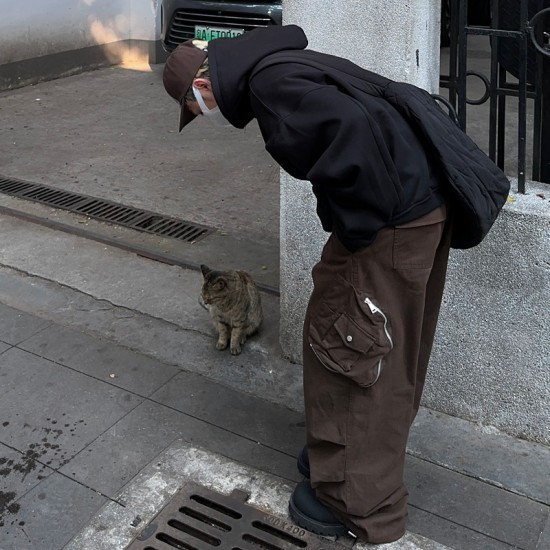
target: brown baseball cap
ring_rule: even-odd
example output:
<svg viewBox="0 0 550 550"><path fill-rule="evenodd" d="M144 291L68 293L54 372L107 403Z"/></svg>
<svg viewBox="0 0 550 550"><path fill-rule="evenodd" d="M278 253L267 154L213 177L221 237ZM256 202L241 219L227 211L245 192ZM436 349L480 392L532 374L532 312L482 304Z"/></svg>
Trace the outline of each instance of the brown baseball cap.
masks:
<svg viewBox="0 0 550 550"><path fill-rule="evenodd" d="M169 56L165 64L163 75L163 80L164 86L169 95L173 97L181 106L179 132L186 125L194 119L196 115L191 112L186 105L184 99L187 92L192 84L196 74L207 56L207 51L195 46L193 40L189 40L179 45Z"/></svg>

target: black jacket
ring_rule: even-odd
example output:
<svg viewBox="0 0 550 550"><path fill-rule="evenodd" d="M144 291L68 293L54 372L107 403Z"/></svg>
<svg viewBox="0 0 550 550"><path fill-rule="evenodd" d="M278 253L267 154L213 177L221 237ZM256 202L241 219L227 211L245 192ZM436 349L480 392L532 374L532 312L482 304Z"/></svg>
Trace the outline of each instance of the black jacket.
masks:
<svg viewBox="0 0 550 550"><path fill-rule="evenodd" d="M254 117L258 121L268 152L292 177L311 181L317 200L317 211L325 230L335 232L346 247L352 251L370 245L380 228L412 221L431 211L445 200L453 213L453 247L466 248L477 245L487 233L503 205L509 190L509 181L487 156L458 128L427 92L408 84L394 82L362 68L344 59L308 50L306 37L298 26L285 26L255 30L235 39L219 39L209 43L209 59L214 95L223 114L235 126L242 129Z"/></svg>

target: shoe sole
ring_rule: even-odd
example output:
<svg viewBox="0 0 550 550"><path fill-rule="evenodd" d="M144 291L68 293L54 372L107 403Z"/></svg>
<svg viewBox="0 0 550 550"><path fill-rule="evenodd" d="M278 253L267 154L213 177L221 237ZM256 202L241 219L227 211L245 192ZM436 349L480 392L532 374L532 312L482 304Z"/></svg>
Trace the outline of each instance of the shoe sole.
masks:
<svg viewBox="0 0 550 550"><path fill-rule="evenodd" d="M313 519L306 515L298 509L294 502L294 498L291 496L289 503L289 513L294 522L299 526L313 533L325 536L345 536L349 534L349 530L343 525L339 523L337 524L330 524L322 523Z"/></svg>

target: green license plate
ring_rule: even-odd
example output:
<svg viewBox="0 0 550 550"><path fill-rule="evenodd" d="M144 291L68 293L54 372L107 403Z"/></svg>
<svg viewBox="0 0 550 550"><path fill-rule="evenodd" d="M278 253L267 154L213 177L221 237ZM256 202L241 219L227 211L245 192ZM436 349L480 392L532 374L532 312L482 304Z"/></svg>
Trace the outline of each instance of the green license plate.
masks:
<svg viewBox="0 0 550 550"><path fill-rule="evenodd" d="M230 38L242 35L245 31L244 29L234 28L215 27L196 25L195 28L195 38L202 40L207 41L213 40L219 38Z"/></svg>

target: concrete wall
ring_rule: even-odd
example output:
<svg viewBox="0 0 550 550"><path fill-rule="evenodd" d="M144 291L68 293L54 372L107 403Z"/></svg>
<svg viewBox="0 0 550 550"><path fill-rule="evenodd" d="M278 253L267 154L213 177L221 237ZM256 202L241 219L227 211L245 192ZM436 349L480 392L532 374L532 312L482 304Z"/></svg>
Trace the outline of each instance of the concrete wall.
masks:
<svg viewBox="0 0 550 550"><path fill-rule="evenodd" d="M85 69L131 61L153 61L156 54L160 23L160 14L159 0L44 0L24 3L0 1L0 89L17 87L44 79L62 76Z"/></svg>
<svg viewBox="0 0 550 550"><path fill-rule="evenodd" d="M550 191L548 185L527 182L528 194L520 195L513 193L492 230L480 246L470 250L452 252L444 300L424 397L424 404L441 411L497 428L518 437L550 444Z"/></svg>

